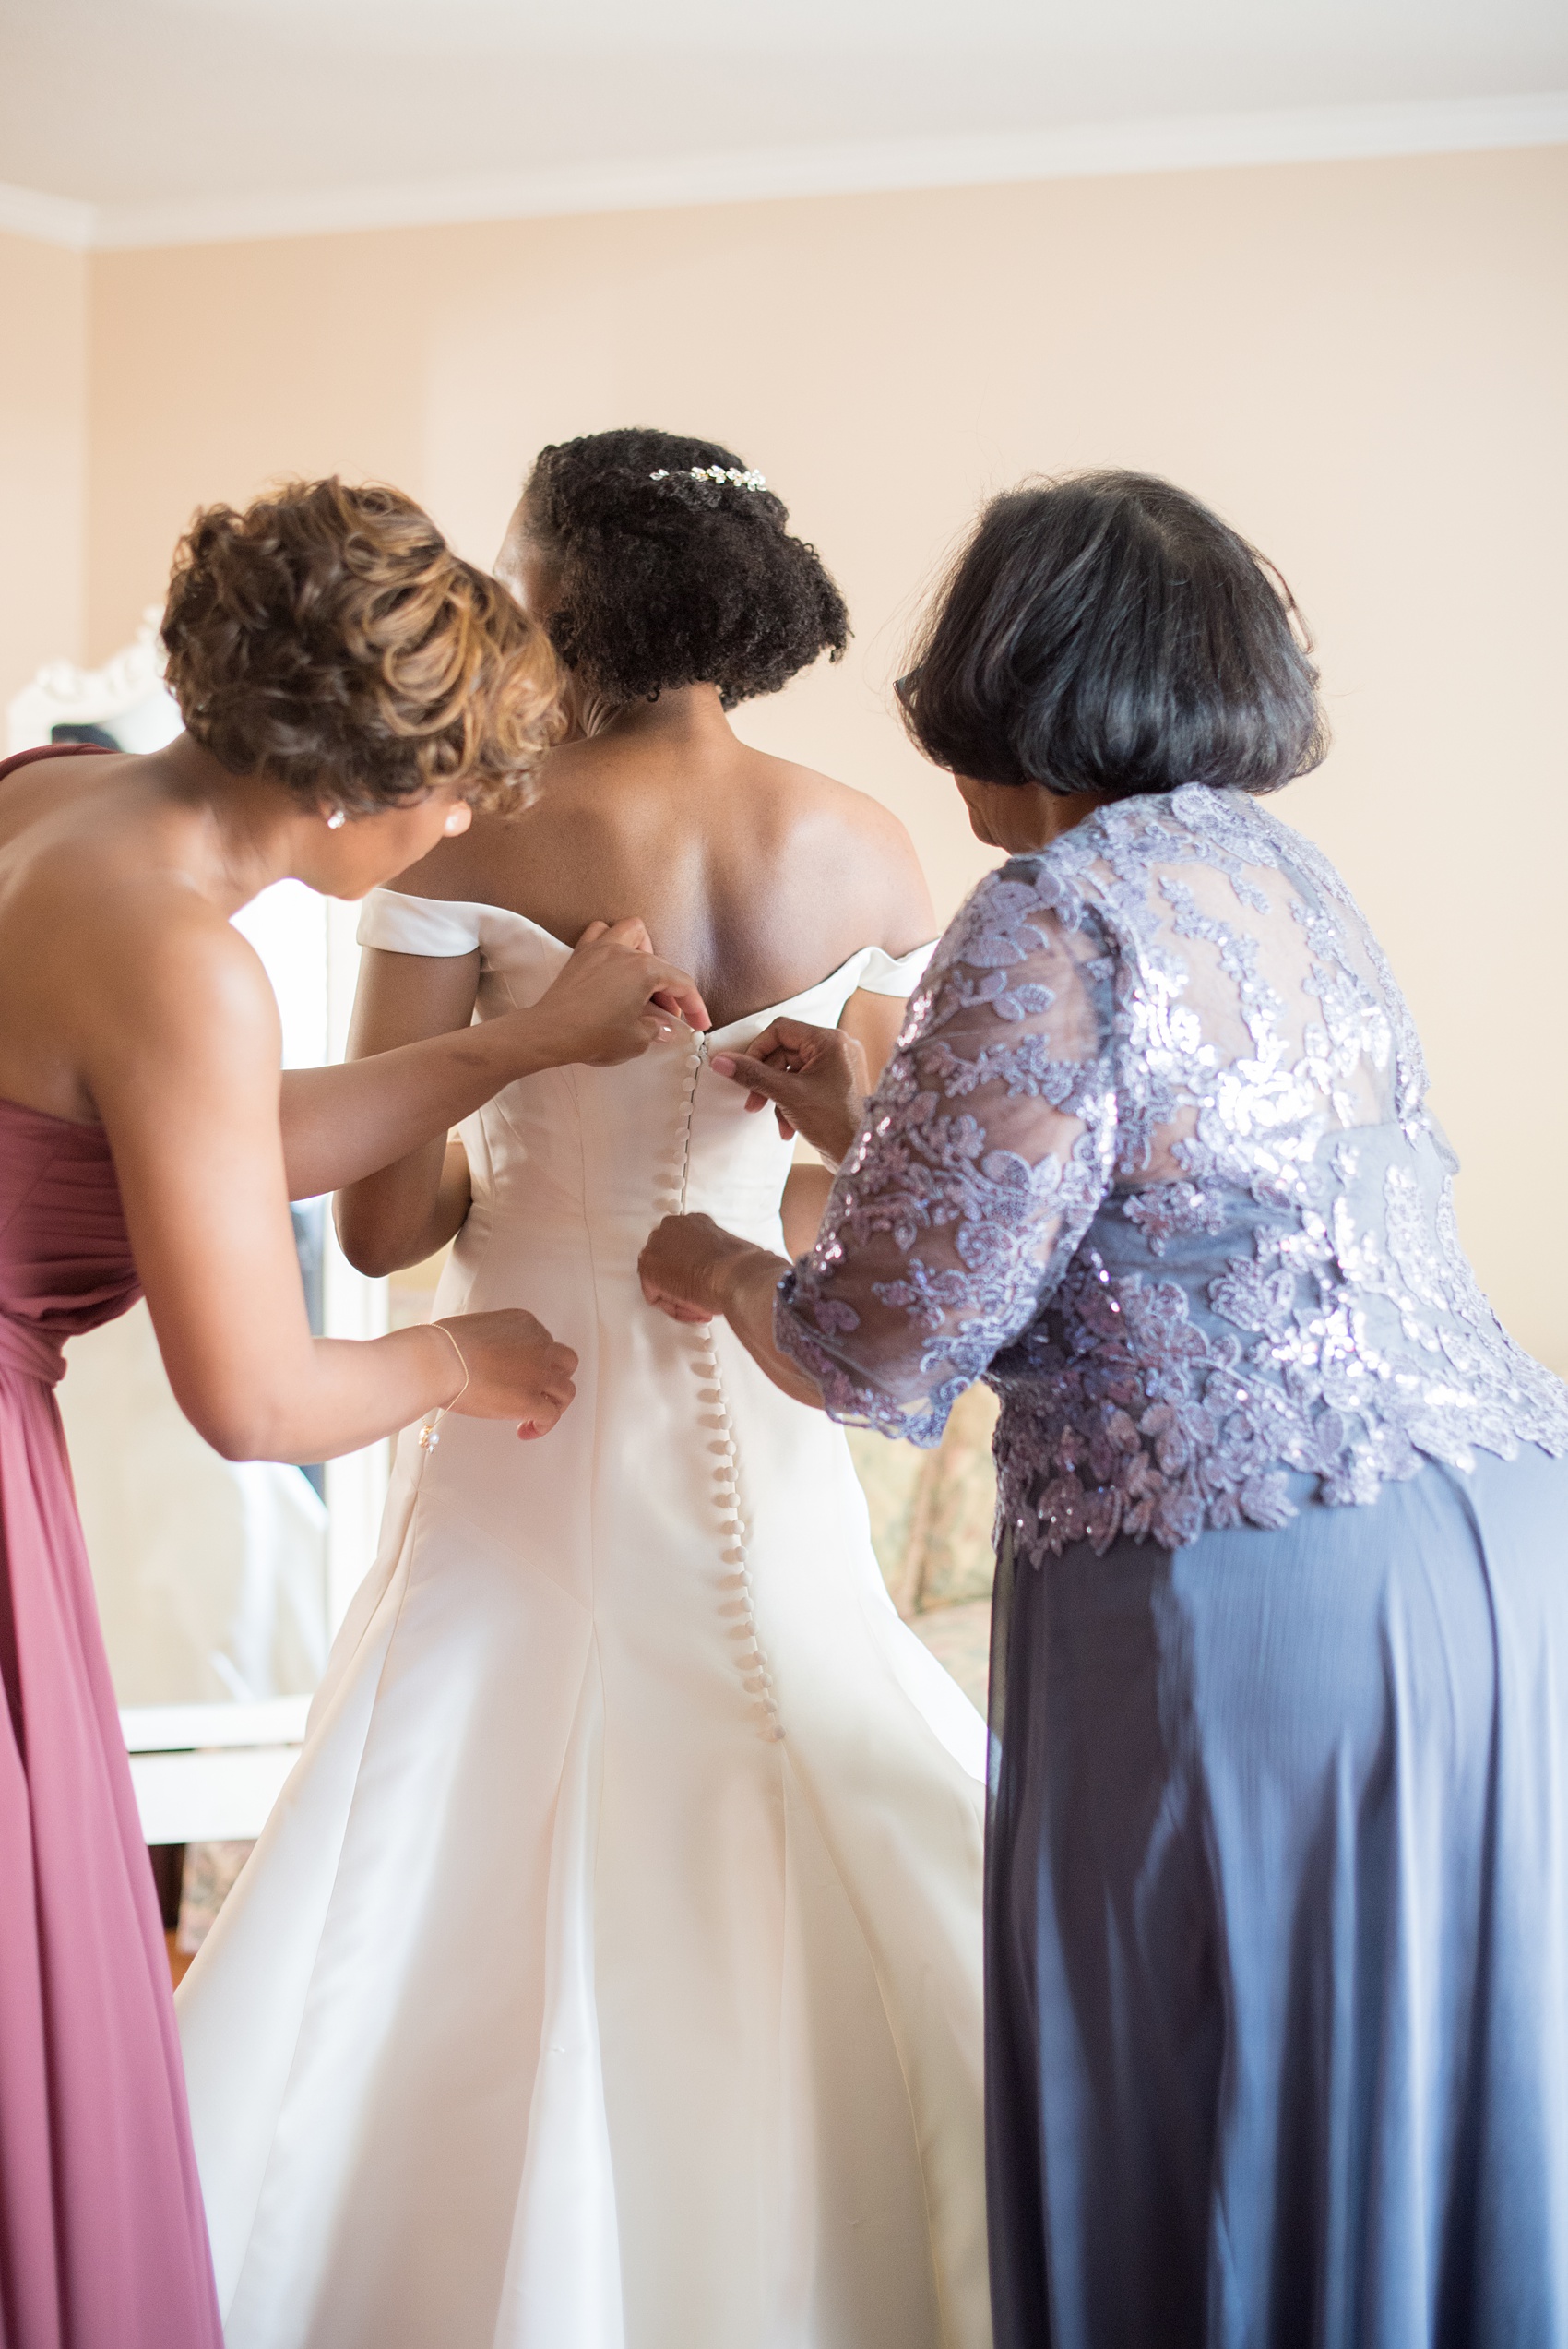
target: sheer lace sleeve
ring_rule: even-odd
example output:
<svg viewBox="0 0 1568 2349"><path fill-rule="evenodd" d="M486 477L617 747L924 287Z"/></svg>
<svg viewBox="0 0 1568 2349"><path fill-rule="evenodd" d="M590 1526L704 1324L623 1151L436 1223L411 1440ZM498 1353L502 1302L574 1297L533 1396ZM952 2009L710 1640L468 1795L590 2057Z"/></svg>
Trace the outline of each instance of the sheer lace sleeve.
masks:
<svg viewBox="0 0 1568 2349"><path fill-rule="evenodd" d="M831 1197L816 1247L781 1283L776 1318L778 1344L819 1383L830 1415L934 1445L955 1399L1035 1317L1061 1276L1110 1182L1116 1119L1111 1049L1112 952L1102 926L1079 896L1042 863L1007 865L978 888L939 948Z"/></svg>

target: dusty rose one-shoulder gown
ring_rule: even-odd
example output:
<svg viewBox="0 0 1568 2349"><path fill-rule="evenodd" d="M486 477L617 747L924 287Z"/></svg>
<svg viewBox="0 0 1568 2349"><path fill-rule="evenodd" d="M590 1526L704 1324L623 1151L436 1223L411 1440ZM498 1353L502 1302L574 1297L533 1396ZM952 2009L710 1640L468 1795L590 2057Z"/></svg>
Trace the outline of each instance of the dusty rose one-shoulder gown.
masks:
<svg viewBox="0 0 1568 2349"><path fill-rule="evenodd" d="M63 1340L123 1312L138 1293L110 1150L102 1131L0 1099L0 1678L6 1701L0 1711L0 2349L217 2349L221 2339L172 2013L166 1952L117 1714L53 1389L64 1370Z"/></svg>

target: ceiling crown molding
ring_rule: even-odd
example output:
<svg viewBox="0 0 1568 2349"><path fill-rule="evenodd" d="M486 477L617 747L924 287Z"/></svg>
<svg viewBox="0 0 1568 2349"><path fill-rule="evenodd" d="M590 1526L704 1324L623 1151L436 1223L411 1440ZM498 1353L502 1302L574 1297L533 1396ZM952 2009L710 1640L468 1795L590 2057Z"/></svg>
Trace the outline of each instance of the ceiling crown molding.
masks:
<svg viewBox="0 0 1568 2349"><path fill-rule="evenodd" d="M1295 162L1357 160L1568 144L1568 92L1511 97L1406 101L1072 125L1045 131L771 149L324 190L91 206L26 190L0 188L0 228L81 249L128 249L798 197Z"/></svg>
<svg viewBox="0 0 1568 2349"><path fill-rule="evenodd" d="M0 183L0 232L83 251L92 246L97 221L97 209L92 204Z"/></svg>

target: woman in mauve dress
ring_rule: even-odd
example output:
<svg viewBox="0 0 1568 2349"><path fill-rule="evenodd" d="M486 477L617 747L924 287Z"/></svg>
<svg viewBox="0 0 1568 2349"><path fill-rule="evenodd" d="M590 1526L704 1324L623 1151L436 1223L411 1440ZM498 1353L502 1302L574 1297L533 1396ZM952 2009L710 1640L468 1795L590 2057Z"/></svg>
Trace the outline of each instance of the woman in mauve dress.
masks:
<svg viewBox="0 0 1568 2349"><path fill-rule="evenodd" d="M144 1288L175 1395L203 1435L228 1457L311 1461L350 1450L448 1407L544 1436L571 1400L575 1358L524 1310L492 1311L354 1345L310 1337L288 1205L354 1179L441 1133L514 1078L564 1062L630 1058L700 1003L685 981L644 951L638 924L595 932L533 1009L341 1069L280 1075L279 1019L260 961L228 916L284 876L354 899L468 825L470 805L516 805L552 731L556 679L550 648L505 590L453 555L426 517L397 492L327 482L198 516L177 560L163 631L187 733L147 757L59 747L0 766L0 2349L216 2349L220 2337L160 1928L52 1390L64 1367L62 1341L123 1311Z"/></svg>
<svg viewBox="0 0 1568 2349"><path fill-rule="evenodd" d="M915 741L955 776L980 838L1010 853L949 926L877 1091L862 1104L841 1038L782 1022L730 1071L842 1164L814 1249L791 1270L698 1218L666 1222L644 1252L647 1294L677 1313L719 1312L779 1382L837 1416L932 1443L963 1387L982 1376L1002 1396L987 1911L988 2206L998 2349L1552 2349L1568 2332L1568 1391L1503 1330L1476 1284L1454 1222L1452 1154L1429 1113L1420 1042L1378 943L1329 862L1259 802L1322 757L1313 674L1266 566L1198 502L1151 478L1110 473L1018 491L991 507L942 597L902 695Z"/></svg>

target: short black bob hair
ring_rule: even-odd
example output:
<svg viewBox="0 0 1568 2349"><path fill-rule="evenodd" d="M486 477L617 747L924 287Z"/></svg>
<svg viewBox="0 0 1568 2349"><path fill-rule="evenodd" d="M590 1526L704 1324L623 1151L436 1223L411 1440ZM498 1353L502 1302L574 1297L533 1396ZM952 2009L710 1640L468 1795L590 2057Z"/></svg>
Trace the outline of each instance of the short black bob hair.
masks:
<svg viewBox="0 0 1568 2349"><path fill-rule="evenodd" d="M1286 584L1245 541L1193 496L1156 476L1106 470L1020 487L992 501L938 595L898 693L907 730L926 757L947 770L994 784L1037 783L1064 795L1087 791L1113 798L1167 792L1189 782L1268 793L1319 765L1329 742L1304 632Z"/></svg>
<svg viewBox="0 0 1568 2349"><path fill-rule="evenodd" d="M719 444L646 428L598 433L541 449L524 490L524 527L558 570L558 602L546 625L558 654L607 700L619 705L700 682L717 686L725 708L779 688L824 651L839 660L849 636L846 603L813 547L789 533L787 508L743 460Z"/></svg>

